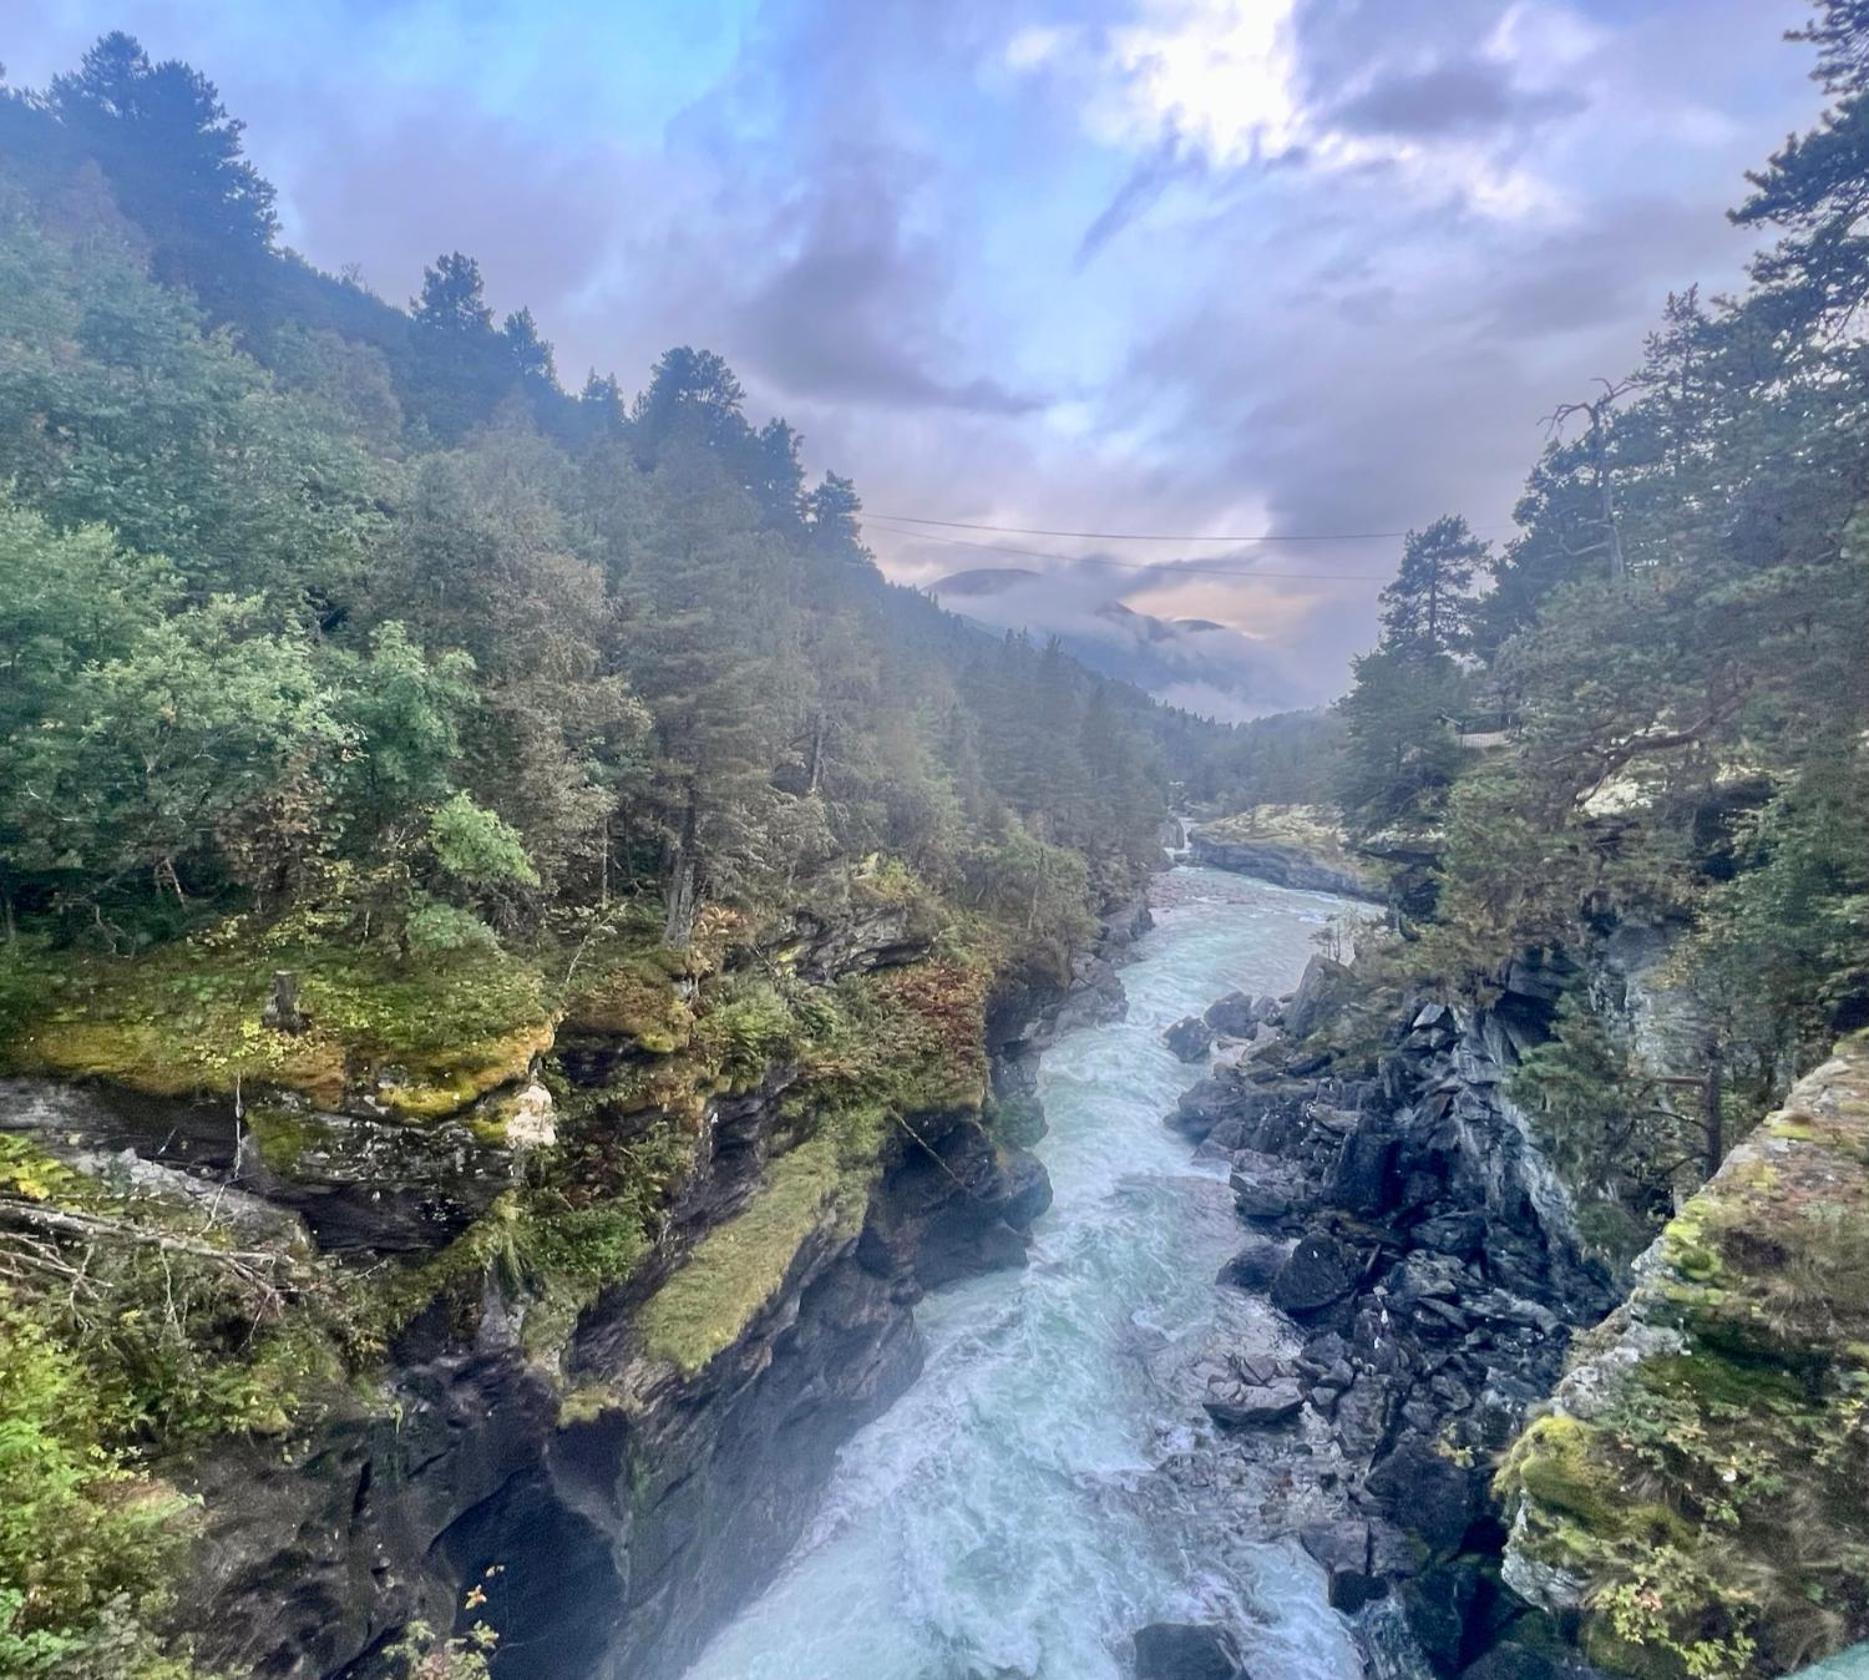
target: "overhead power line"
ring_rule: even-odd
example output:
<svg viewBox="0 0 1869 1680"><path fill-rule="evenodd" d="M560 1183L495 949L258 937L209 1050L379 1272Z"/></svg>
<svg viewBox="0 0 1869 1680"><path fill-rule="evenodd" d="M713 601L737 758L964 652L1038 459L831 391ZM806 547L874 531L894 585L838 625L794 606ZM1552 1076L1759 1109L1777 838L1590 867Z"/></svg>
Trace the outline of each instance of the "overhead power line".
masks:
<svg viewBox="0 0 1869 1680"><path fill-rule="evenodd" d="M869 515L866 523L880 523L890 534L974 550L1063 563L1076 566L1095 566L1138 571L1153 571L1175 576L1190 574L1211 575L1241 581L1263 580L1286 581L1348 581L1385 583L1391 580L1388 574L1353 574L1314 572L1280 572L1165 560L1152 562L1125 561L1098 556L1074 556L940 535L932 532L908 530L886 523L890 516Z"/></svg>
<svg viewBox="0 0 1869 1680"><path fill-rule="evenodd" d="M1018 527L875 512L869 517L903 524L1015 535L1056 537L1086 540L1224 544L1346 542L1402 539L1410 533L1401 530L1285 535L1270 533L1233 536L1092 531Z"/></svg>

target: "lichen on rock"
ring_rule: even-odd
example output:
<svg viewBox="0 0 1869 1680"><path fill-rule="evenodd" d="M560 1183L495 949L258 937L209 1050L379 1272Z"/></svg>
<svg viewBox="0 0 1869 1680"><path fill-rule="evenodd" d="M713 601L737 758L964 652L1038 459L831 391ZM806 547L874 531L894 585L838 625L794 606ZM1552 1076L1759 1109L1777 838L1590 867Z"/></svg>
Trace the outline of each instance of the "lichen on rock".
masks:
<svg viewBox="0 0 1869 1680"><path fill-rule="evenodd" d="M1739 1146L1641 1259L1631 1300L1586 1339L1546 1413L1527 1429L1504 1460L1498 1487L1515 1509L1506 1578L1523 1595L1579 1616L1585 1652L1610 1672L1698 1680L1785 1673L1869 1635L1869 1038L1858 1035L1794 1088L1784 1108Z"/></svg>

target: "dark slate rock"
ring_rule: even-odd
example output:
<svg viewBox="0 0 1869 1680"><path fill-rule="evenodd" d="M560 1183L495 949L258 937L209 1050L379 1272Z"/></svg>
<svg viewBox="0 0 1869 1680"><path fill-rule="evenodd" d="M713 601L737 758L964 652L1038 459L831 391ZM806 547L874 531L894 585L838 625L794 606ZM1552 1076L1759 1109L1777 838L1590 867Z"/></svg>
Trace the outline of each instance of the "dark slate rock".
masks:
<svg viewBox="0 0 1869 1680"><path fill-rule="evenodd" d="M1419 1246L1463 1260L1471 1259L1481 1250L1486 1234L1486 1222L1483 1215L1472 1212L1464 1213L1456 1212L1438 1215L1425 1221L1413 1231L1413 1239Z"/></svg>
<svg viewBox="0 0 1869 1680"><path fill-rule="evenodd" d="M1324 1233L1314 1233L1301 1241L1284 1264L1270 1289L1271 1300L1280 1310L1297 1317L1315 1313L1347 1297L1354 1288L1356 1272L1352 1261L1337 1241Z"/></svg>
<svg viewBox="0 0 1869 1680"><path fill-rule="evenodd" d="M1371 1125L1361 1125L1345 1138L1335 1166L1330 1187L1330 1201L1335 1205L1365 1218L1376 1218L1389 1211L1395 1202L1398 1187L1396 1165L1401 1142L1397 1136Z"/></svg>
<svg viewBox="0 0 1869 1680"><path fill-rule="evenodd" d="M1352 1615L1386 1593L1387 1585L1372 1569L1372 1549L1370 1527L1364 1522L1347 1519L1308 1524L1298 1530L1300 1546L1326 1571L1328 1604L1346 1615Z"/></svg>
<svg viewBox="0 0 1869 1680"><path fill-rule="evenodd" d="M1206 1056L1213 1043L1214 1030L1201 1016L1189 1016L1173 1024L1162 1033L1163 1041L1171 1052L1182 1062L1195 1062Z"/></svg>
<svg viewBox="0 0 1869 1680"><path fill-rule="evenodd" d="M1335 1017L1354 995L1355 981L1350 968L1318 953L1310 958L1297 988L1283 1010L1283 1030L1293 1042L1303 1039Z"/></svg>
<svg viewBox="0 0 1869 1680"><path fill-rule="evenodd" d="M1229 1429L1268 1428L1290 1421L1302 1410L1306 1397L1294 1379L1281 1378L1265 1385L1225 1384L1212 1389L1203 1402L1204 1408L1217 1424Z"/></svg>
<svg viewBox="0 0 1869 1680"><path fill-rule="evenodd" d="M1212 1624L1155 1623L1142 1628L1134 1635L1134 1673L1137 1680L1245 1680L1246 1672L1237 1643L1227 1628Z"/></svg>
<svg viewBox="0 0 1869 1680"><path fill-rule="evenodd" d="M1230 1069L1202 1080L1180 1096L1175 1110L1166 1118L1170 1126L1197 1141L1205 1139L1222 1120L1233 1117L1238 1097L1238 1084Z"/></svg>
<svg viewBox="0 0 1869 1680"><path fill-rule="evenodd" d="M1266 1238L1256 1238L1250 1241L1219 1269L1215 1282L1257 1293L1267 1291L1285 1263L1287 1252L1285 1245Z"/></svg>
<svg viewBox="0 0 1869 1680"><path fill-rule="evenodd" d="M1250 995L1242 991L1232 991L1209 1006L1202 1017L1206 1024L1214 1033L1234 1037L1249 1037L1259 1023L1258 1005Z"/></svg>
<svg viewBox="0 0 1869 1680"><path fill-rule="evenodd" d="M1471 1559L1458 1559L1431 1567L1403 1587L1400 1597L1408 1625L1420 1650L1437 1673L1450 1674L1459 1670L1469 1617L1479 1591L1478 1564Z"/></svg>
<svg viewBox="0 0 1869 1680"><path fill-rule="evenodd" d="M1459 1545L1473 1519L1475 1508L1473 1475L1419 1439L1409 1438L1371 1471L1366 1484L1371 1495L1376 1498L1393 1521L1421 1539L1435 1552L1449 1552Z"/></svg>

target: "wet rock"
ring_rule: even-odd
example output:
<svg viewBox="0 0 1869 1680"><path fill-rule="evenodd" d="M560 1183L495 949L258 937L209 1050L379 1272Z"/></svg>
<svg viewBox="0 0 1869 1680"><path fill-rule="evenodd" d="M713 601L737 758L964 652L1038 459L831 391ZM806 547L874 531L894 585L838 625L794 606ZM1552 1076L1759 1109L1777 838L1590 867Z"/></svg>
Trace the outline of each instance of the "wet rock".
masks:
<svg viewBox="0 0 1869 1680"><path fill-rule="evenodd" d="M1204 1058L1213 1044L1214 1030L1201 1016L1189 1016L1171 1025L1162 1034L1163 1040L1170 1051L1182 1062L1194 1062Z"/></svg>
<svg viewBox="0 0 1869 1680"><path fill-rule="evenodd" d="M1051 1185L1042 1163L1028 1151L999 1144L970 1112L915 1117L919 1146L903 1152L890 1167L861 1234L857 1257L868 1271L891 1280L904 1298L957 1279L1025 1264L1033 1221L1050 1205Z"/></svg>
<svg viewBox="0 0 1869 1680"><path fill-rule="evenodd" d="M1438 1552L1449 1552L1460 1544L1475 1516L1475 1492L1472 1474L1419 1438L1408 1438L1371 1471L1366 1485L1391 1518Z"/></svg>
<svg viewBox="0 0 1869 1680"><path fill-rule="evenodd" d="M1305 1394L1293 1378L1283 1377L1262 1385L1242 1383L1223 1383L1210 1389L1203 1405L1209 1416L1224 1428L1235 1429L1268 1428L1290 1421L1304 1408Z"/></svg>
<svg viewBox="0 0 1869 1680"><path fill-rule="evenodd" d="M1273 1304L1291 1316L1301 1317L1321 1311L1351 1294L1355 1283L1354 1263L1335 1239L1321 1232L1305 1237L1292 1252L1272 1284L1270 1293Z"/></svg>
<svg viewBox="0 0 1869 1680"><path fill-rule="evenodd" d="M1371 1533L1368 1523L1356 1520L1310 1523L1298 1530L1299 1545L1326 1571L1328 1601L1332 1608L1350 1616L1386 1593L1386 1585L1371 1569Z"/></svg>
<svg viewBox="0 0 1869 1680"><path fill-rule="evenodd" d="M1455 1673L1460 1667L1468 1620L1479 1593L1478 1563L1469 1559L1459 1559L1429 1568L1402 1588L1401 1601L1408 1625L1420 1649L1438 1674Z"/></svg>
<svg viewBox="0 0 1869 1680"><path fill-rule="evenodd" d="M1208 1076L1181 1095L1174 1111L1167 1117L1169 1126L1198 1141L1205 1139L1222 1121L1234 1116L1237 1099L1236 1077L1230 1072Z"/></svg>
<svg viewBox="0 0 1869 1680"><path fill-rule="evenodd" d="M1288 1253L1287 1246L1267 1238L1255 1238L1242 1248L1220 1268L1216 1278L1217 1283L1257 1293L1267 1291L1284 1264Z"/></svg>
<svg viewBox="0 0 1869 1680"><path fill-rule="evenodd" d="M1465 1260L1470 1259L1480 1251L1486 1232L1486 1222L1483 1215L1476 1213L1448 1213L1428 1219L1415 1229L1412 1237L1421 1246Z"/></svg>
<svg viewBox="0 0 1869 1680"><path fill-rule="evenodd" d="M1218 1034L1239 1038L1251 1037L1258 1026L1276 1017L1279 1011L1277 1000L1267 997L1256 999L1246 992L1237 990L1227 994L1208 1007L1202 1019Z"/></svg>
<svg viewBox="0 0 1869 1680"><path fill-rule="evenodd" d="M1299 889L1367 899L1377 897L1370 882L1353 866L1336 865L1294 845L1265 840L1224 839L1196 828L1189 835L1190 853L1195 863Z"/></svg>
<svg viewBox="0 0 1869 1680"><path fill-rule="evenodd" d="M1345 1138L1332 1177L1329 1194L1332 1204L1365 1218L1375 1218L1389 1211L1394 1204L1397 1188L1396 1165L1400 1149L1399 1137L1371 1125L1360 1125Z"/></svg>
<svg viewBox="0 0 1869 1680"><path fill-rule="evenodd" d="M1283 1008L1282 1021L1285 1034L1293 1043L1302 1040L1337 1016L1355 995L1356 981L1348 966L1319 954L1311 957L1295 991Z"/></svg>
<svg viewBox="0 0 1869 1680"><path fill-rule="evenodd" d="M1246 1680L1247 1673L1236 1641L1227 1628L1214 1624L1153 1623L1139 1630L1134 1637L1134 1680Z"/></svg>

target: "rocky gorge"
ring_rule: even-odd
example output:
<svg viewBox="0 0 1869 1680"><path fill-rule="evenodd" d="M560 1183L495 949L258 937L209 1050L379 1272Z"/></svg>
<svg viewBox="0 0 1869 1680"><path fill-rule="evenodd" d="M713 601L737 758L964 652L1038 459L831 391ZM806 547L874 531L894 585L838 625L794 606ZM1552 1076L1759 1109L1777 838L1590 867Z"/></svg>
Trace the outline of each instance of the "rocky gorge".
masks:
<svg viewBox="0 0 1869 1680"><path fill-rule="evenodd" d="M338 1264L341 1289L366 1292L466 1251L475 1279L407 1315L368 1380L319 1384L316 1407L255 1434L222 1438L168 1468L201 1513L178 1613L204 1663L233 1674L328 1680L399 1672L396 1650L412 1629L495 1625L501 1676L674 1675L724 1614L772 1572L797 1536L839 1445L913 1381L923 1355L912 1306L928 1287L1025 1261L1031 1225L1051 1195L1043 1167L1021 1146L1044 1127L1032 1091L1035 1058L1061 1029L1123 1007L1113 962L1148 919L1139 903L1112 915L1067 982L1025 979L989 994L958 1066L937 1069L883 1138L874 1171L845 1170L794 1093L799 1070L783 1060L697 1104L694 1145L654 1248L584 1309L557 1307L484 1240L534 1147L551 1142L565 1112L596 1106L609 1134L649 1148L673 1098L654 1082L672 1047L642 1023L567 1016L548 1045L469 1112L417 1126L367 1099L326 1110L257 1092L231 1102L139 1094L116 1086L18 1078L0 1091L0 1131L80 1174L169 1204L193 1205L255 1252ZM802 917L784 930L783 960L810 985L828 988L850 976L916 975L931 936L894 912ZM993 1091L966 1072L976 1054Z"/></svg>

